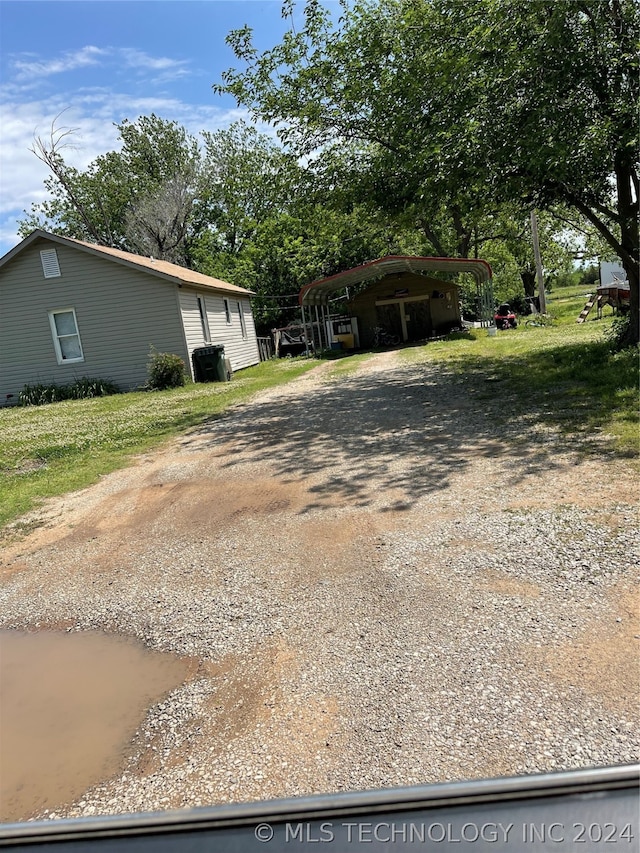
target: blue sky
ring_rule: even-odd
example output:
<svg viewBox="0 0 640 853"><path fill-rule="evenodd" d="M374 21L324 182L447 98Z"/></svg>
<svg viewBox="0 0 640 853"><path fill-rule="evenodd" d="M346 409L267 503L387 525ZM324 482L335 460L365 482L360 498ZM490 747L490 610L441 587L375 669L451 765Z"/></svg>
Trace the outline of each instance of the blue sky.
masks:
<svg viewBox="0 0 640 853"><path fill-rule="evenodd" d="M55 117L64 111L57 124L79 129L74 135L76 147L66 153L68 162L82 169L100 153L117 148L117 132L112 123L152 113L179 122L195 135L223 127L246 114L231 99L214 95L211 85L220 80L221 72L237 63L224 38L231 29L247 24L254 29L256 47L263 50L278 43L288 24L281 17L281 0L85 0L63 2L36 0L0 0L0 256L18 243L16 220L45 194L43 182L48 171L29 150L35 134L47 137ZM326 5L337 6L337 1L326 0ZM301 16L301 2L295 14Z"/></svg>

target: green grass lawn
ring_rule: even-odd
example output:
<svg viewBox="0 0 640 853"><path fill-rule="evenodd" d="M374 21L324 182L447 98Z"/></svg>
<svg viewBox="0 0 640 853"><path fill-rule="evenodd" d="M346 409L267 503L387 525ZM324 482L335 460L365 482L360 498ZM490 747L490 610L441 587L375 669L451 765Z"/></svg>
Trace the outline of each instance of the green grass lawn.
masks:
<svg viewBox="0 0 640 853"><path fill-rule="evenodd" d="M185 387L161 392L139 392L92 399L67 401L36 407L0 409L0 527L34 507L39 500L88 486L102 475L125 465L133 455L147 450L186 429L218 415L230 406L247 399L260 390L278 385L299 376L318 364L315 360L284 359L266 362L238 373L231 383L191 384Z"/></svg>
<svg viewBox="0 0 640 853"><path fill-rule="evenodd" d="M484 393L476 394L475 399L496 407L496 417L500 416L498 399L502 388L509 397L509 405L517 407L517 413L558 428L570 442L571 436L580 437L580 448L583 452L608 453L629 457L637 457L639 448L638 411L638 350L633 348L614 354L605 336L612 324L611 308L606 307L601 321L590 318L583 324L575 323L589 290L583 286L554 291L548 309L553 319L552 325L541 327L526 326L521 319L517 330L499 331L493 338L482 328L421 347L403 350L402 357L409 361L443 361L453 368L475 392L484 384Z"/></svg>
<svg viewBox="0 0 640 853"><path fill-rule="evenodd" d="M593 294L598 283L589 285L583 284L568 285L554 290L547 296L549 313L559 322L574 323L583 308L589 294ZM608 315L613 310L609 307L605 309ZM590 318L595 317L595 308L593 313Z"/></svg>

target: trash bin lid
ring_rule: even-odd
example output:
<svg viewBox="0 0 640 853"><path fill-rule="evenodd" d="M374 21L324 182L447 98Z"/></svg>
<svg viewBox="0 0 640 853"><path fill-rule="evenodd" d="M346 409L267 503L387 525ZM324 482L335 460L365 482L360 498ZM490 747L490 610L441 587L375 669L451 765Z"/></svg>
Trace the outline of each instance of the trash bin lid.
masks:
<svg viewBox="0 0 640 853"><path fill-rule="evenodd" d="M224 345L210 345L194 349L192 354L196 356L217 355L223 353L224 353Z"/></svg>

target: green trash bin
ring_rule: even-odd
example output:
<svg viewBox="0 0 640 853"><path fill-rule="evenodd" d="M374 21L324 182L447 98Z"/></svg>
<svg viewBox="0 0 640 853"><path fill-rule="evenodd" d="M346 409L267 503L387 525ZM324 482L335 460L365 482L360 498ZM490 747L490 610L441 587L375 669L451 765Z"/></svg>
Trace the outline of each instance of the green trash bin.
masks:
<svg viewBox="0 0 640 853"><path fill-rule="evenodd" d="M211 345L198 348L193 351L192 356L194 368L194 375L197 382L228 381L228 372L224 354L224 346L220 345Z"/></svg>

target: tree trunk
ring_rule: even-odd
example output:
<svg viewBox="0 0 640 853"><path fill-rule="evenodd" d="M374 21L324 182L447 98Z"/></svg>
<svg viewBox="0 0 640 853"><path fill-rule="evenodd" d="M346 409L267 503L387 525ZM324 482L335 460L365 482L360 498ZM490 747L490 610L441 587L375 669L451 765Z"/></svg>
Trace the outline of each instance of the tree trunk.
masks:
<svg viewBox="0 0 640 853"><path fill-rule="evenodd" d="M625 268L630 287L630 321L628 330L625 338L624 343L630 345L637 344L640 340L640 314L638 269L636 264L635 267Z"/></svg>
<svg viewBox="0 0 640 853"><path fill-rule="evenodd" d="M439 237L426 220L422 218L418 220L418 224L427 239L431 243L439 257L443 257L448 256Z"/></svg>
<svg viewBox="0 0 640 853"><path fill-rule="evenodd" d="M630 322L625 343L634 344L640 342L639 268L639 255L638 200L633 198L632 183L637 176L633 164L628 161L628 155L618 153L615 159L615 170L621 233L621 250L620 255L623 267L627 276L630 288Z"/></svg>
<svg viewBox="0 0 640 853"><path fill-rule="evenodd" d="M565 188L565 200L581 212L596 228L620 259L628 279L630 290L630 326L624 343L637 344L640 340L640 312L639 298L640 254L638 220L638 199L634 197L634 188L638 186L638 176L629 154L617 152L614 159L617 196L616 214L609 213L606 217L599 215L601 208L593 209L576 194ZM613 233L610 224L612 218L620 227L620 237Z"/></svg>
<svg viewBox="0 0 640 853"><path fill-rule="evenodd" d="M457 247L457 256L461 258L468 258L469 254L472 232L472 228L466 228L463 222L461 212L457 205L453 205L451 208L452 219L456 235Z"/></svg>

